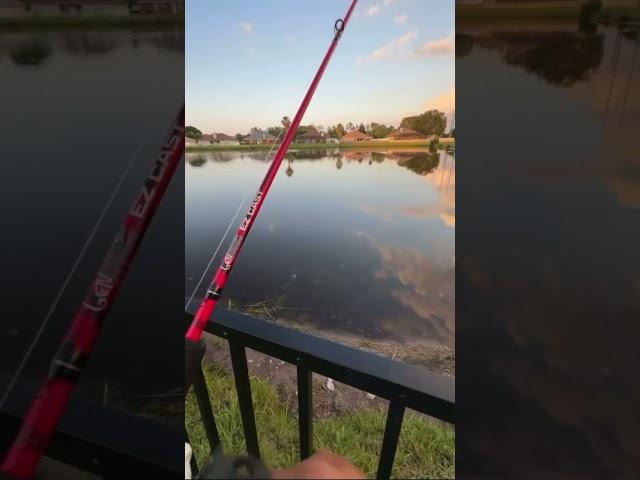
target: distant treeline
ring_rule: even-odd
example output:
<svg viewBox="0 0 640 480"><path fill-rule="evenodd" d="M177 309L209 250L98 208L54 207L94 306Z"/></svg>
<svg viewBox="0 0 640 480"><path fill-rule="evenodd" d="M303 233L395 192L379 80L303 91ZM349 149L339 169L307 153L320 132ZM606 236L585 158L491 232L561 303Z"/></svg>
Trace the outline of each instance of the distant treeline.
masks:
<svg viewBox="0 0 640 480"><path fill-rule="evenodd" d="M331 138L341 138L349 132L357 130L376 139L385 138L397 128L393 125L387 125L383 123L372 122L368 124L348 122L345 124L341 123L326 126L313 124L305 125L300 125L296 133L296 138L310 132L316 132ZM444 136L446 127L446 114L434 108L419 115L402 118L399 128L408 128L420 133L427 135ZM282 136L284 126L272 126L263 130L258 127L251 128L248 134L237 133L234 137L240 141L249 134L265 131L275 137ZM197 140L204 134L197 128L193 126L186 126L186 136Z"/></svg>

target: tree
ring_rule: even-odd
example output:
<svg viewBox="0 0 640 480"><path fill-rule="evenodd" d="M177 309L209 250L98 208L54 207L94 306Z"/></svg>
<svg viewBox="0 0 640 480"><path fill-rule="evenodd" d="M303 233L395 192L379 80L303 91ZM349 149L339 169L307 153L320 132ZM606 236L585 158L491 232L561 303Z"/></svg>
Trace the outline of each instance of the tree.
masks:
<svg viewBox="0 0 640 480"><path fill-rule="evenodd" d="M400 165L410 170L419 175L427 175L435 170L439 164L439 153L422 153L400 163Z"/></svg>
<svg viewBox="0 0 640 480"><path fill-rule="evenodd" d="M351 131L355 130L355 127L353 123L352 122L348 122L346 126L346 130L347 132L351 132Z"/></svg>
<svg viewBox="0 0 640 480"><path fill-rule="evenodd" d="M239 133L235 134L235 137L239 142L244 139L245 136L243 134Z"/></svg>
<svg viewBox="0 0 640 480"><path fill-rule="evenodd" d="M275 126L273 127L269 127L267 130L268 133L276 137L280 136L282 133L284 129L284 127L279 126Z"/></svg>
<svg viewBox="0 0 640 480"><path fill-rule="evenodd" d="M339 138L343 137L346 133L345 127L340 123L338 123L335 128L335 131L338 137Z"/></svg>
<svg viewBox="0 0 640 480"><path fill-rule="evenodd" d="M394 126L386 126L385 124L381 124L374 122L372 122L366 132L374 138L385 138L394 130Z"/></svg>
<svg viewBox="0 0 640 480"><path fill-rule="evenodd" d="M407 117L402 120L400 127L409 128L421 133L428 135L441 135L444 131L446 127L446 118L445 113L434 109L428 111L416 116Z"/></svg>
<svg viewBox="0 0 640 480"><path fill-rule="evenodd" d="M185 129L185 136L196 140L202 137L202 132L197 128L193 126L186 126Z"/></svg>
<svg viewBox="0 0 640 480"><path fill-rule="evenodd" d="M358 126L358 131L364 134L366 134L367 133L365 127L363 123L360 123L359 128Z"/></svg>
<svg viewBox="0 0 640 480"><path fill-rule="evenodd" d="M30 12L33 1L33 0L19 0L25 5L25 9Z"/></svg>
<svg viewBox="0 0 640 480"><path fill-rule="evenodd" d="M311 125L303 126L305 125L300 125L296 133L296 138L301 135L302 135L311 131L316 131L316 130L315 126Z"/></svg>
<svg viewBox="0 0 640 480"><path fill-rule="evenodd" d="M261 129L257 127L252 127L249 132L249 134L255 134L261 132Z"/></svg>

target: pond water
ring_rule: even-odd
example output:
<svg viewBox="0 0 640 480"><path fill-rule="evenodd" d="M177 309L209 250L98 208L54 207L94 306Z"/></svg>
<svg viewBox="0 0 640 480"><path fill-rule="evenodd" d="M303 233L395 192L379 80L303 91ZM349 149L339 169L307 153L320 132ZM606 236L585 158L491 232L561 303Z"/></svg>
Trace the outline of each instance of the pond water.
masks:
<svg viewBox="0 0 640 480"><path fill-rule="evenodd" d="M0 237L0 271L3 286L0 296L0 393L4 394L5 381L13 375L53 302L77 256L130 159L137 153L133 166L28 361L22 375L25 379L40 380L49 369L49 362L115 232L149 170L170 125L184 98L184 32L178 28L96 28L24 28L4 27L0 33L0 89L3 93L0 111L1 137L6 165L0 177L0 215L3 220L3 233ZM123 389L140 394L179 387L184 376L182 366L173 360L183 354L181 311L181 302L182 274L176 286L171 286L171 272L182 272L183 181L180 169L135 260L94 351L82 384L102 389L107 382L116 397ZM166 251L167 241L179 246L175 254ZM148 276L153 265L162 281ZM148 328L150 318L154 318L154 328ZM164 341L161 353L155 345Z"/></svg>
<svg viewBox="0 0 640 480"><path fill-rule="evenodd" d="M455 196L455 157L443 151L431 153L426 150L386 150L366 151L333 149L316 151L302 150L288 153L226 287L221 304L254 305L265 300L275 304L278 316L319 329L352 333L370 338L421 339L452 346L454 334ZM241 201L253 195L268 166L266 160L268 152L188 152L185 177L186 211L185 243L186 255L186 297L191 295L210 257L223 236ZM230 240L229 235L219 250L213 267L217 267ZM195 297L200 300L206 288L207 280Z"/></svg>
<svg viewBox="0 0 640 480"><path fill-rule="evenodd" d="M494 478L635 478L640 458L637 440L640 398L638 353L640 333L640 161L640 50L637 30L599 25L582 25L575 21L539 22L522 20L516 22L483 20L458 22L456 26L457 129L458 155L465 159L459 168L458 196L457 345L457 475Z"/></svg>

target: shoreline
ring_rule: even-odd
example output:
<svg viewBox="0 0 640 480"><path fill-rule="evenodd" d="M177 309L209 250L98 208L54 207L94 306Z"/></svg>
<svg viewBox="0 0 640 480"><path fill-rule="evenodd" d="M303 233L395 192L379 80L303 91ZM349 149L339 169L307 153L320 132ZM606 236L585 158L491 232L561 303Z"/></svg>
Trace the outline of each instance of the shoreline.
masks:
<svg viewBox="0 0 640 480"><path fill-rule="evenodd" d="M573 5L541 5L519 4L498 4L489 6L472 4L465 5L461 3L455 6L456 19L469 20L477 19L510 20L563 19L579 20L581 4L576 3ZM601 13L603 13L608 16L619 18L625 17L632 20L640 19L640 7L636 6L603 6Z"/></svg>
<svg viewBox="0 0 640 480"><path fill-rule="evenodd" d="M31 29L40 29L44 27L81 28L91 27L94 28L109 28L118 27L125 28L133 26L147 26L152 25L173 26L184 29L184 15L150 14L132 14L130 15L96 15L54 16L38 15L18 17L0 18L0 26L4 28L15 28L21 31Z"/></svg>
<svg viewBox="0 0 640 480"><path fill-rule="evenodd" d="M396 148L400 149L405 148L428 148L430 144L421 141L419 142L362 142L343 144L328 144L324 143L308 144L298 144L292 143L287 151L296 150L348 149L357 149ZM257 145L218 145L196 146L187 146L185 151L191 153L196 152L219 151L251 151L270 150L274 144L259 144ZM455 148L455 141L449 143L439 144L438 148L446 148L450 146Z"/></svg>

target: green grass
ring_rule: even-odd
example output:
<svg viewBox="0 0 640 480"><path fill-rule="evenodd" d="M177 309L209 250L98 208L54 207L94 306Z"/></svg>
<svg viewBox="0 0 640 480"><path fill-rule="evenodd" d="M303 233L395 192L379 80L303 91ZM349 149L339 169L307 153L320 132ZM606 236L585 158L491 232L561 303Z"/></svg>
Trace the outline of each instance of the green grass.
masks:
<svg viewBox="0 0 640 480"><path fill-rule="evenodd" d="M358 149L363 148L395 148L418 147L427 147L428 143L424 140L420 141L414 141L362 142L334 144L321 143L311 144L302 144L292 143L288 150L297 149L319 149L334 148L345 149L354 148ZM264 150L270 150L274 145L261 144L263 145L216 145L196 146L187 146L186 150L190 152L207 151L228 151L247 150L251 151Z"/></svg>
<svg viewBox="0 0 640 480"><path fill-rule="evenodd" d="M455 430L451 426L408 412L405 417L392 474L396 478L453 478L455 474ZM332 418L314 421L314 451L326 449L349 459L370 477L375 475L384 429L386 412L372 409L351 412ZM280 400L274 387L259 378L250 378L260 447L263 459L270 469L290 466L298 462L298 445L297 416ZM204 371L223 446L226 454L240 454L246 451L240 414L233 379L220 366L205 364ZM203 462L210 453L194 395L190 392L185 405L185 422L196 458Z"/></svg>
<svg viewBox="0 0 640 480"><path fill-rule="evenodd" d="M485 7L481 5L456 5L456 18L463 19L504 19L506 20L552 18L577 18L580 14L580 6L548 6L543 4L535 5L519 5L504 5ZM631 20L635 20L640 19L640 7L610 7L604 6L602 11L609 15L612 18L619 18L624 16Z"/></svg>
<svg viewBox="0 0 640 480"><path fill-rule="evenodd" d="M553 7L541 5L521 6L515 6L505 5L486 7L479 5L456 5L456 18L506 18L510 19L517 18L574 18L579 16L579 7L575 6L553 6Z"/></svg>

